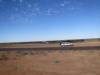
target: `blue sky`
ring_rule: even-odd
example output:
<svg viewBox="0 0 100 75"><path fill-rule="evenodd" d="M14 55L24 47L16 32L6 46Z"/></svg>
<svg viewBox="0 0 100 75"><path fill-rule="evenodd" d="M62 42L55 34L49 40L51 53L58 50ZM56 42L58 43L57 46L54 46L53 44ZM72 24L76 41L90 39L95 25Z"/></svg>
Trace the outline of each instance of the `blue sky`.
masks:
<svg viewBox="0 0 100 75"><path fill-rule="evenodd" d="M27 41L32 41L49 40L71 39L84 38L96 38L100 37L100 0L0 0L0 42L4 42Z"/></svg>

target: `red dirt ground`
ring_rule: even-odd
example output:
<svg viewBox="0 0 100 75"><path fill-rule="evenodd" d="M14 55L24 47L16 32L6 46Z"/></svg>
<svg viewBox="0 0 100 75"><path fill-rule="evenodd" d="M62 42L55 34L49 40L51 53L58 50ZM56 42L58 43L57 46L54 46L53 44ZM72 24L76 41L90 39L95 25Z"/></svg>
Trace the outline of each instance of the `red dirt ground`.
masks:
<svg viewBox="0 0 100 75"><path fill-rule="evenodd" d="M3 53L3 59L0 58L0 75L100 75L100 51L98 50L88 50L90 51L84 50L80 51L80 50L75 51L67 50L68 51L64 50L66 51L53 51L49 52L51 51L37 52L33 51L29 52L30 51L23 52L19 52L19 53L14 51L12 52L2 52L1 56Z"/></svg>

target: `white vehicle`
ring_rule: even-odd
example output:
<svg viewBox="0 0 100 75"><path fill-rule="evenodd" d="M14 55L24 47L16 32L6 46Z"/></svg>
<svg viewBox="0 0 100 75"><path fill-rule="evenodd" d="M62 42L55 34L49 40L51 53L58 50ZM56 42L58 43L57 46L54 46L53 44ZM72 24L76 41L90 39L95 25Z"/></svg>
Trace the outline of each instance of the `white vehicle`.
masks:
<svg viewBox="0 0 100 75"><path fill-rule="evenodd" d="M67 42L62 42L60 43L61 47L73 46L73 43Z"/></svg>

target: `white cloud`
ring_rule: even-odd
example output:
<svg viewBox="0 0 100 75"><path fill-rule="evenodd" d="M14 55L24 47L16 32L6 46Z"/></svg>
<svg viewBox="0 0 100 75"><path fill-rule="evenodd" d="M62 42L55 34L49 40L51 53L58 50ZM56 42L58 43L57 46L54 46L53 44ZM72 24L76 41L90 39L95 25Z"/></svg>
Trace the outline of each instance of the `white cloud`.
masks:
<svg viewBox="0 0 100 75"><path fill-rule="evenodd" d="M37 16L41 14L41 11L39 7L35 7L37 8L33 8L31 12L32 17L33 16Z"/></svg>
<svg viewBox="0 0 100 75"><path fill-rule="evenodd" d="M48 10L47 8L45 15L53 15L52 11L54 10L50 8Z"/></svg>
<svg viewBox="0 0 100 75"><path fill-rule="evenodd" d="M27 5L30 9L32 6L31 4L27 4Z"/></svg>
<svg viewBox="0 0 100 75"><path fill-rule="evenodd" d="M16 12L17 11L20 9L16 7L14 8Z"/></svg>
<svg viewBox="0 0 100 75"><path fill-rule="evenodd" d="M24 0L19 0L20 3L24 2L22 1Z"/></svg>
<svg viewBox="0 0 100 75"><path fill-rule="evenodd" d="M38 7L34 9L37 11L40 11L40 8Z"/></svg>
<svg viewBox="0 0 100 75"><path fill-rule="evenodd" d="M63 7L66 5L63 3L61 4L59 5Z"/></svg>
<svg viewBox="0 0 100 75"><path fill-rule="evenodd" d="M65 1L61 3L60 6L63 7L67 5L70 5L71 4L70 1Z"/></svg>
<svg viewBox="0 0 100 75"><path fill-rule="evenodd" d="M55 10L51 8L47 9L45 14L48 15L55 15L59 13L59 11L57 10Z"/></svg>
<svg viewBox="0 0 100 75"><path fill-rule="evenodd" d="M36 16L38 15L34 12L30 15L35 16Z"/></svg>
<svg viewBox="0 0 100 75"><path fill-rule="evenodd" d="M77 8L74 7L70 7L69 9L73 10Z"/></svg>

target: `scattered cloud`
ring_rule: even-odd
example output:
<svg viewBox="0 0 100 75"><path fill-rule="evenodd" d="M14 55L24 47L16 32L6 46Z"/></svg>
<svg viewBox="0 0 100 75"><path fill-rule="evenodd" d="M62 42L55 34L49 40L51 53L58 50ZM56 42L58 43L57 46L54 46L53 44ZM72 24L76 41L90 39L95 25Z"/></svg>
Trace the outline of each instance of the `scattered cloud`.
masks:
<svg viewBox="0 0 100 75"><path fill-rule="evenodd" d="M55 15L59 13L59 10L54 9L50 8L48 9L47 9L45 14L48 15Z"/></svg>
<svg viewBox="0 0 100 75"><path fill-rule="evenodd" d="M19 8L17 7L13 8L16 10L14 11L19 11Z"/></svg>
<svg viewBox="0 0 100 75"><path fill-rule="evenodd" d="M39 7L35 7L37 8L33 8L31 12L32 17L33 16L37 16L40 15L42 11L41 11Z"/></svg>
<svg viewBox="0 0 100 75"><path fill-rule="evenodd" d="M63 3L61 3L60 6L63 7L66 5Z"/></svg>
<svg viewBox="0 0 100 75"><path fill-rule="evenodd" d="M73 7L69 7L68 10L75 10L77 8Z"/></svg>
<svg viewBox="0 0 100 75"><path fill-rule="evenodd" d="M31 15L30 14L37 16L35 15L53 15L64 14L62 13L67 11L65 10L69 11L71 10L80 9L78 7L79 1L78 3L76 2L73 4L72 0L63 0L59 2L55 3L57 2L53 3L53 5L42 5L44 4L39 2L41 1L31 3L27 0L28 1L24 0L18 0L20 3L24 3L22 4L17 4L17 6L12 6L16 8L14 8L14 14L15 12L18 13L20 16L20 14L24 15L25 14L29 15L27 14ZM11 0L14 2L17 2L17 0ZM4 0L0 0L0 2L2 1ZM45 2L44 0L43 2ZM7 10L9 10L8 8Z"/></svg>
<svg viewBox="0 0 100 75"><path fill-rule="evenodd" d="M22 1L24 0L19 0L20 3L24 2Z"/></svg>
<svg viewBox="0 0 100 75"><path fill-rule="evenodd" d="M32 4L27 4L28 8L31 8L32 6Z"/></svg>

